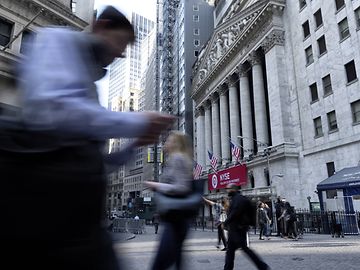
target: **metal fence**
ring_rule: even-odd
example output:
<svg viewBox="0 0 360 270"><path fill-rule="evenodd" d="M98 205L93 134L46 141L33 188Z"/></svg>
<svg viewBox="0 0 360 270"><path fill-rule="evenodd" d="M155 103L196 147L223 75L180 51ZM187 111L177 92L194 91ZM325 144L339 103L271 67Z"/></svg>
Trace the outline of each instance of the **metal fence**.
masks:
<svg viewBox="0 0 360 270"><path fill-rule="evenodd" d="M360 212L333 211L310 211L306 209L296 209L297 221L297 227L299 232L305 233L309 233L330 234L333 236L354 235L358 235L360 228Z"/></svg>
<svg viewBox="0 0 360 270"><path fill-rule="evenodd" d="M112 231L115 232L124 232L128 233L141 234L146 232L145 227L145 219L141 219L135 220L137 219L121 218L115 218L113 221L112 227Z"/></svg>

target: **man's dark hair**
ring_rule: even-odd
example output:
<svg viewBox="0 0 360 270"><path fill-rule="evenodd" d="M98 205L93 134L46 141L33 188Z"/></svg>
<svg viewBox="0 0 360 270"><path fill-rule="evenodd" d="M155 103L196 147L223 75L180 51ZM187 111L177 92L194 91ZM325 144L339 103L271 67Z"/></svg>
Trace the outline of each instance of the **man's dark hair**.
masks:
<svg viewBox="0 0 360 270"><path fill-rule="evenodd" d="M107 22L104 27L107 29L121 29L129 31L132 37L132 42L136 41L135 40L135 32L133 27L129 20L128 20L124 14L123 14L118 10L112 6L107 6L99 16L97 20L103 20Z"/></svg>

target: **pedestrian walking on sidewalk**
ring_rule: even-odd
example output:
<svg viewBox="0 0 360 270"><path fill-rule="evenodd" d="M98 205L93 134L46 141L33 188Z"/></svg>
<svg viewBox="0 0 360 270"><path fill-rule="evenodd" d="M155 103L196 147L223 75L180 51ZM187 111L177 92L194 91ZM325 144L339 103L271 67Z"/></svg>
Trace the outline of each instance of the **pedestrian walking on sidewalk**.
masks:
<svg viewBox="0 0 360 270"><path fill-rule="evenodd" d="M226 251L227 247L227 240L225 235L224 224L223 224L227 217L227 213L229 206L229 202L227 198L223 198L218 202L214 202L205 198L203 198L206 203L214 208L215 212L214 220L216 228L217 228L218 236L217 248L220 248L221 241L222 241L224 248L220 251Z"/></svg>
<svg viewBox="0 0 360 270"><path fill-rule="evenodd" d="M250 223L252 219L251 216L257 213L250 213L250 211L254 211L250 200L244 196L241 195L238 190L238 186L230 183L227 187L229 197L231 198L231 201L228 213L228 217L224 223L225 227L228 228L229 233L228 236L228 244L225 261L224 270L233 270L234 268L235 251L240 248L252 261L256 266L258 270L269 270L269 267L253 250L248 247L247 242L247 235Z"/></svg>
<svg viewBox="0 0 360 270"><path fill-rule="evenodd" d="M111 169L117 169L132 157L137 147L157 143L160 135L173 121L173 117L157 113L129 113L109 111L100 105L95 82L104 76L106 72L105 67L113 62L116 57L121 57L128 44L135 42L135 33L133 27L126 17L113 7L107 6L95 21L91 33L75 31L66 27L51 27L38 29L34 42L28 46L26 57L21 59L17 73L20 98L22 102L19 114L13 117L0 117L0 156L1 188L0 203L1 207L0 240L5 249L2 253L0 269L75 270L119 270L118 259L113 249L111 238L103 224L104 205L106 192L106 174ZM104 146L108 138L133 138L134 142L122 151L105 155Z"/></svg>
<svg viewBox="0 0 360 270"><path fill-rule="evenodd" d="M165 166L159 182L146 181L144 185L155 191L171 196L180 198L184 198L192 192L193 173L192 175L193 160L192 147L189 137L184 133L177 131L172 131L165 142L164 149L166 155ZM163 227L163 231L156 255L151 270L166 270L173 266L180 270L182 265L182 247L188 231L190 220L186 217L179 215L171 215L171 217L165 217L161 216Z"/></svg>
<svg viewBox="0 0 360 270"><path fill-rule="evenodd" d="M262 236L264 236L268 237L267 230L267 224L271 223L270 222L270 220L268 216L267 217L267 212L265 211L264 204L263 202L259 202L258 207L257 213L258 217L258 223L260 231L259 232L259 240L263 240L266 239Z"/></svg>
<svg viewBox="0 0 360 270"><path fill-rule="evenodd" d="M159 233L158 232L159 225L160 221L160 216L157 212L155 213L154 214L152 219L152 223L154 226L155 230L155 234Z"/></svg>

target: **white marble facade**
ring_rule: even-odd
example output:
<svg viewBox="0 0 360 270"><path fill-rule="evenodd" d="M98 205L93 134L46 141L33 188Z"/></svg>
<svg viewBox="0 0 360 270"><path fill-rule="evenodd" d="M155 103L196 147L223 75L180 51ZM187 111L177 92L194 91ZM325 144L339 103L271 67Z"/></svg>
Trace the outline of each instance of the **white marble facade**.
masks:
<svg viewBox="0 0 360 270"><path fill-rule="evenodd" d="M207 155L207 150L211 151L222 161L217 165L222 168L233 166L229 143L229 137L243 148L243 158L247 165L249 174L255 179L253 185L249 182L245 189L244 193L260 198L270 198L269 182L272 182L274 196L283 196L298 208L308 208L308 196L314 201L319 201L315 192L317 184L328 177L327 164L333 162L337 171L343 168L358 165L360 158L360 126L353 122L351 103L360 99L359 83L357 79L348 84L345 65L353 59L356 67L360 65L360 48L356 9L360 7L360 1L346 0L343 9L336 11L335 1L330 1L310 0L300 9L298 0L264 0L250 1L233 1L234 8L225 13L224 18L217 26L210 41L201 53L193 69L193 82L192 97L195 102L196 138L196 159L205 168L203 174L205 178L211 170ZM347 17L350 34L348 38L340 40L338 23ZM329 73L331 77L332 93L323 96L323 78ZM336 111L337 130L329 130L328 112ZM315 117L321 117L323 134L315 137L314 122ZM309 86L317 82L318 100L312 103ZM326 52L319 55L318 39L325 35L326 45ZM312 45L314 62L306 63L305 49ZM304 39L302 26L308 20L310 27L310 36ZM323 25L316 25L314 14L320 9L322 14ZM265 153L269 150L270 177L266 174L268 163ZM215 198L219 193L208 195ZM284 177L276 177L281 173Z"/></svg>

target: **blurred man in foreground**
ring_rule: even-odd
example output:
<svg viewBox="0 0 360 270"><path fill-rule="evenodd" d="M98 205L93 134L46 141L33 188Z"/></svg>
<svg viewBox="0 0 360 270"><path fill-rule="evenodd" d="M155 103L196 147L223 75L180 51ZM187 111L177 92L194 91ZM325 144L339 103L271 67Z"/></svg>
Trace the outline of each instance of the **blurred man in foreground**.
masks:
<svg viewBox="0 0 360 270"><path fill-rule="evenodd" d="M29 268L38 269L115 270L119 269L116 256L112 248L111 239L101 225L104 209L106 180L105 165L109 168L116 168L129 159L134 148L156 142L159 136L174 120L171 116L155 113L124 113L108 111L99 105L95 82L105 75L104 67L108 65L117 57L121 57L127 45L135 40L134 29L126 17L113 7L107 7L95 22L93 32L89 33L76 32L66 28L49 28L40 30L34 42L28 49L18 71L19 87L23 106L19 109L19 118L0 118L0 165L1 181L0 198L1 212L0 239L6 250L0 264L11 265L10 269L22 269ZM121 152L103 156L102 150L105 140L120 137L135 138L132 144Z"/></svg>

